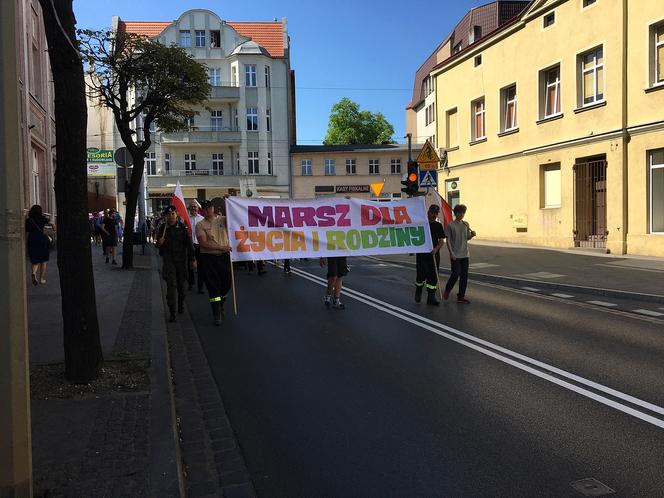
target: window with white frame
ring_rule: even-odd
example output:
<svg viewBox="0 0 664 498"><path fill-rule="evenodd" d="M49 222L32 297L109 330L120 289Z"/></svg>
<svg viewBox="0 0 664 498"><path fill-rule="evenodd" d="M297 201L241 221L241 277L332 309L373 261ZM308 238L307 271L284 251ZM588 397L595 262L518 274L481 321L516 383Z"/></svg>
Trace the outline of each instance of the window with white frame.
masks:
<svg viewBox="0 0 664 498"><path fill-rule="evenodd" d="M223 123L222 112L221 110L210 110L211 120L211 131L221 131Z"/></svg>
<svg viewBox="0 0 664 498"><path fill-rule="evenodd" d="M271 111L270 109L266 109L266 131L271 132Z"/></svg>
<svg viewBox="0 0 664 498"><path fill-rule="evenodd" d="M580 78L579 101L579 106L591 105L604 100L604 71L603 48L599 47L578 56L578 69Z"/></svg>
<svg viewBox="0 0 664 498"><path fill-rule="evenodd" d="M431 104L425 108L425 125L427 126L435 121L435 103Z"/></svg>
<svg viewBox="0 0 664 498"><path fill-rule="evenodd" d="M209 71L209 82L211 86L221 86L221 69L219 68L211 68Z"/></svg>
<svg viewBox="0 0 664 498"><path fill-rule="evenodd" d="M231 86L235 87L239 86L238 77L238 70L237 66L233 65L231 68Z"/></svg>
<svg viewBox="0 0 664 498"><path fill-rule="evenodd" d="M239 121L238 110L239 109L235 108L234 113L234 131L239 131Z"/></svg>
<svg viewBox="0 0 664 498"><path fill-rule="evenodd" d="M170 172L171 168L171 157L170 153L165 153L164 156L164 169L166 172Z"/></svg>
<svg viewBox="0 0 664 498"><path fill-rule="evenodd" d="M540 208L557 208L561 206L561 170L560 163L548 164L540 166Z"/></svg>
<svg viewBox="0 0 664 498"><path fill-rule="evenodd" d="M247 131L258 131L258 111L256 107L248 107L246 116L247 124Z"/></svg>
<svg viewBox="0 0 664 498"><path fill-rule="evenodd" d="M380 174L380 163L379 159L369 159L369 174L372 175L376 175Z"/></svg>
<svg viewBox="0 0 664 498"><path fill-rule="evenodd" d="M147 152L145 155L145 162L146 174L149 176L153 176L157 174L156 161L156 152Z"/></svg>
<svg viewBox="0 0 664 498"><path fill-rule="evenodd" d="M650 233L664 234L664 148L649 152L650 173L649 177L650 189L649 195L650 219Z"/></svg>
<svg viewBox="0 0 664 498"><path fill-rule="evenodd" d="M189 128L190 129L194 128L195 125L194 116L190 116L192 117L187 117L184 122L185 126Z"/></svg>
<svg viewBox="0 0 664 498"><path fill-rule="evenodd" d="M264 69L265 75L265 86L266 88L270 88L271 86L271 71L270 67L266 65Z"/></svg>
<svg viewBox="0 0 664 498"><path fill-rule="evenodd" d="M212 175L224 175L224 158L223 153L212 153Z"/></svg>
<svg viewBox="0 0 664 498"><path fill-rule="evenodd" d="M561 111L561 89L560 66L556 66L540 72L541 95L540 108L541 106L540 118L546 118L558 115Z"/></svg>
<svg viewBox="0 0 664 498"><path fill-rule="evenodd" d="M210 33L210 46L211 48L215 48L220 47L220 41L221 37L220 34L220 30L211 30Z"/></svg>
<svg viewBox="0 0 664 498"><path fill-rule="evenodd" d="M501 131L504 132L514 130L518 127L517 114L517 85L512 85L501 90L501 111L502 115L501 122Z"/></svg>
<svg viewBox="0 0 664 498"><path fill-rule="evenodd" d="M199 48L205 47L205 44L206 34L204 30L196 30L195 33L195 45L198 49Z"/></svg>
<svg viewBox="0 0 664 498"><path fill-rule="evenodd" d="M471 133L472 141L477 141L486 138L485 119L486 110L485 107L485 99L483 97L476 100L471 103L472 128Z"/></svg>
<svg viewBox="0 0 664 498"><path fill-rule="evenodd" d="M257 87L257 80L256 65L245 65L245 86L250 87Z"/></svg>
<svg viewBox="0 0 664 498"><path fill-rule="evenodd" d="M259 159L257 151L248 151L248 175L259 175Z"/></svg>
<svg viewBox="0 0 664 498"><path fill-rule="evenodd" d="M346 174L349 175L355 175L356 173L356 159L346 159L345 163L346 167Z"/></svg>
<svg viewBox="0 0 664 498"><path fill-rule="evenodd" d="M453 148L458 147L459 143L458 138L458 113L456 108L446 111L446 147L449 149Z"/></svg>
<svg viewBox="0 0 664 498"><path fill-rule="evenodd" d="M185 153L184 156L184 162L185 170L188 171L192 171L196 170L196 154L189 153Z"/></svg>
<svg viewBox="0 0 664 498"><path fill-rule="evenodd" d="M302 176L311 176L312 174L312 160L310 159L302 159L301 162L301 172Z"/></svg>
<svg viewBox="0 0 664 498"><path fill-rule="evenodd" d="M191 47L191 35L190 31L186 30L181 30L179 34L180 38L180 47L186 48Z"/></svg>
<svg viewBox="0 0 664 498"><path fill-rule="evenodd" d="M272 175L273 174L272 163L272 156L271 152L268 152L267 155L267 173L268 175Z"/></svg>
<svg viewBox="0 0 664 498"><path fill-rule="evenodd" d="M651 26L650 33L650 86L664 85L664 22Z"/></svg>
<svg viewBox="0 0 664 498"><path fill-rule="evenodd" d="M324 172L326 176L332 176L336 174L336 161L333 159L325 159L324 162Z"/></svg>
<svg viewBox="0 0 664 498"><path fill-rule="evenodd" d="M392 158L391 161L391 173L392 175L396 175L401 174L401 159L399 158Z"/></svg>

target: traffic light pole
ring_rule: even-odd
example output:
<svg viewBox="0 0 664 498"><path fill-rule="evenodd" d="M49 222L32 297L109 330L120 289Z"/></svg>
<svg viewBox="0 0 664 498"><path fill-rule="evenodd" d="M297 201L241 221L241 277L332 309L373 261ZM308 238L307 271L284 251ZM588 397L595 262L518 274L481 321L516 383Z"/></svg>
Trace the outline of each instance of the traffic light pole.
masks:
<svg viewBox="0 0 664 498"><path fill-rule="evenodd" d="M413 134L409 133L405 136L407 137L408 151L408 161L411 162L412 160L412 135Z"/></svg>
<svg viewBox="0 0 664 498"><path fill-rule="evenodd" d="M21 153L21 129L19 108L17 26L17 1L0 1L0 117L0 282L4 283L4 289L0 294L0 315L4 321L0 334L0 409L2 413L0 428L0 498L32 498L30 412L26 299L26 268L24 234L24 201L22 184L25 157Z"/></svg>

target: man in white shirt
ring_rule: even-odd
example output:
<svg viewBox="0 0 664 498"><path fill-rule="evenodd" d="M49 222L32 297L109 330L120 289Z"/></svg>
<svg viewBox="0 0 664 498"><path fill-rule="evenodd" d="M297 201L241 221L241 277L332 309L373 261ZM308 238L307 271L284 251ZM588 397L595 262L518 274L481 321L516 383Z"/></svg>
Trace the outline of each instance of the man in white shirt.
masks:
<svg viewBox="0 0 664 498"><path fill-rule="evenodd" d="M195 251L195 256L197 263L197 286L199 295L204 293L203 287L204 281L203 268L201 264L200 251L200 246L196 234L196 224L205 218L199 214L199 203L194 199L189 203L189 219L192 231L192 240ZM190 268L188 276L188 289L192 290L195 279L194 276L194 270Z"/></svg>
<svg viewBox="0 0 664 498"><path fill-rule="evenodd" d="M451 274L447 282L443 296L446 301L457 280L459 280L459 290L457 296L457 303L462 304L470 304L469 300L465 298L468 274L469 260L468 240L472 239L476 234L463 219L467 210L466 205L460 204L453 208L455 220L447 224L445 228L445 233L447 241L447 247L450 254L451 266Z"/></svg>

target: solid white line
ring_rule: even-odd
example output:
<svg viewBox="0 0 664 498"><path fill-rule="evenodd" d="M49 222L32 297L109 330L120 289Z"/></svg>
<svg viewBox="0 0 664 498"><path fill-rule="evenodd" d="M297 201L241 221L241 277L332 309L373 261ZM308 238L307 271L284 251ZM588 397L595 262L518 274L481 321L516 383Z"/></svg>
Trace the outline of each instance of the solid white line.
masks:
<svg viewBox="0 0 664 498"><path fill-rule="evenodd" d="M382 301L349 288L345 286L344 291L346 295L377 309L439 335L499 360L589 398L664 429L664 421L562 380L501 355L482 346L490 347L495 350L597 390L664 416L664 408L605 386L494 344L465 333L453 328ZM321 286L328 285L324 279L299 269L293 268L294 273ZM479 343L481 346L472 343Z"/></svg>
<svg viewBox="0 0 664 498"><path fill-rule="evenodd" d="M587 301L588 304L591 304L606 307L617 307L617 304L608 302L600 301Z"/></svg>
<svg viewBox="0 0 664 498"><path fill-rule="evenodd" d="M551 293L552 296L564 299L569 299L574 297L573 295L558 293Z"/></svg>
<svg viewBox="0 0 664 498"><path fill-rule="evenodd" d="M635 309L637 310L632 310L636 313L654 317L659 317L664 316L664 313L657 312L643 309Z"/></svg>
<svg viewBox="0 0 664 498"><path fill-rule="evenodd" d="M520 288L527 291L536 292L540 292L540 289L531 287L522 287Z"/></svg>

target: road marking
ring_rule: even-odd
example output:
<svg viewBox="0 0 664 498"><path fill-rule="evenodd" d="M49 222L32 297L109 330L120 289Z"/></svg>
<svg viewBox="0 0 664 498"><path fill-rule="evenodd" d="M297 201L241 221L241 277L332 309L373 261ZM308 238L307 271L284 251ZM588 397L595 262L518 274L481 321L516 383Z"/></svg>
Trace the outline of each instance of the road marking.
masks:
<svg viewBox="0 0 664 498"><path fill-rule="evenodd" d="M532 292L540 292L540 289L531 287L520 287L524 290Z"/></svg>
<svg viewBox="0 0 664 498"><path fill-rule="evenodd" d="M496 264L481 262L477 262L479 263L473 263L468 266L472 269L480 269L487 268L498 267L501 265Z"/></svg>
<svg viewBox="0 0 664 498"><path fill-rule="evenodd" d="M532 278L549 279L564 277L565 275L546 272L538 272L534 273L528 273L520 276Z"/></svg>
<svg viewBox="0 0 664 498"><path fill-rule="evenodd" d="M552 296L564 299L569 299L574 297L573 295L558 293L551 293Z"/></svg>
<svg viewBox="0 0 664 498"><path fill-rule="evenodd" d="M486 355L581 395L656 426L664 430L664 420L658 418L576 385L525 364L527 363L601 392L658 414L664 416L664 408L592 381L545 363L476 337L435 321L367 295L348 287L344 287L345 295L367 305L462 345ZM297 268L292 268L295 274L322 286L327 286L327 280ZM518 359L524 363L514 360L508 356Z"/></svg>
<svg viewBox="0 0 664 498"><path fill-rule="evenodd" d="M617 307L617 304L608 302L600 301L587 301L588 304L591 304L599 306L608 307Z"/></svg>
<svg viewBox="0 0 664 498"><path fill-rule="evenodd" d="M659 317L664 316L664 313L657 312L643 309L635 309L637 310L632 310L636 313L654 317Z"/></svg>

